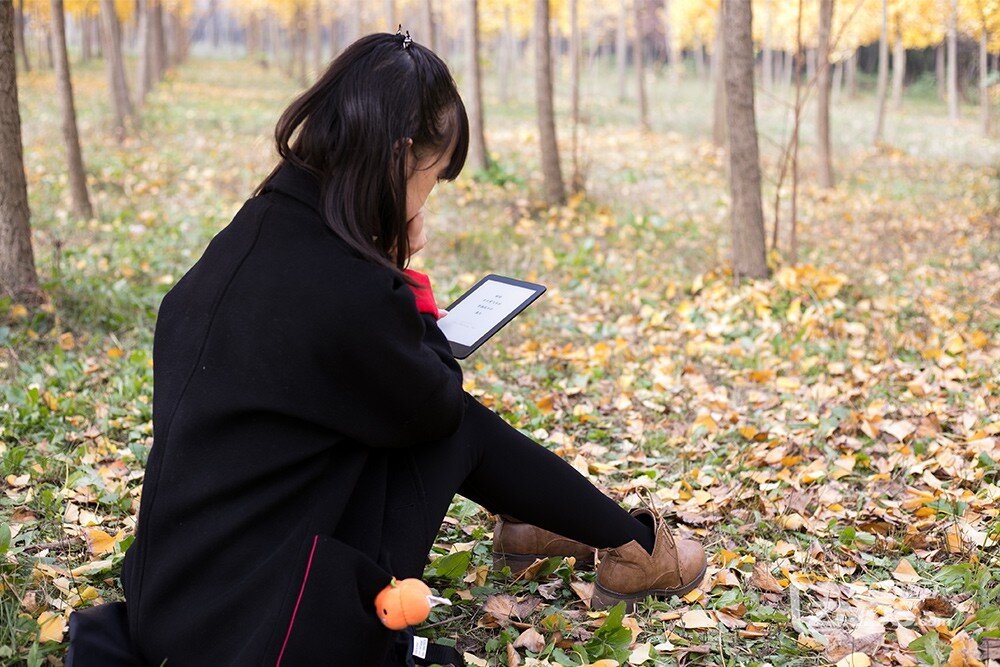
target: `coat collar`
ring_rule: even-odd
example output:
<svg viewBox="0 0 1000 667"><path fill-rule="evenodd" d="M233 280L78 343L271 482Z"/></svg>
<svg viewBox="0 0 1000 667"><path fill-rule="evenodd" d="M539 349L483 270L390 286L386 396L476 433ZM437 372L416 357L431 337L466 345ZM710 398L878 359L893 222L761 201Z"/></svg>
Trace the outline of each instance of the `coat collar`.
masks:
<svg viewBox="0 0 1000 667"><path fill-rule="evenodd" d="M321 198L319 181L312 173L288 161L283 161L280 167L263 191L268 192L274 190L285 194L307 205L321 213Z"/></svg>

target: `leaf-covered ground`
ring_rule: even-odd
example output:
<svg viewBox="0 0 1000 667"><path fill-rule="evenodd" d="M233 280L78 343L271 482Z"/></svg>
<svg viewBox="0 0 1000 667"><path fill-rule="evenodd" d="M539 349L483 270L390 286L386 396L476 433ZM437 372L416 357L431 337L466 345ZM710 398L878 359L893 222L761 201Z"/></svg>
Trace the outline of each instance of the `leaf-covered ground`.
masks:
<svg viewBox="0 0 1000 667"><path fill-rule="evenodd" d="M775 253L773 279L736 286L727 272L727 182L724 155L709 144L711 87L693 80L674 90L659 82L651 90L655 133L639 133L632 104L602 98L607 85L594 76L584 86L588 124L581 132L588 191L563 208L541 206L531 98L500 106L487 91L488 137L500 166L490 177L442 185L429 200L429 246L415 258L445 305L489 270L537 280L550 288L542 300L464 363L468 391L561 456L630 508L645 486L680 533L704 540L711 561L704 585L681 600L649 601L629 616L590 612L585 601L594 576L555 558L518 580L488 571L492 518L473 503L456 498L424 578L455 605L435 612L421 632L458 645L471 664L774 664L997 664L1000 659L1000 515L1000 142L978 137L973 108L959 124L949 123L928 85L915 84L879 150L870 148L872 101L840 99L834 117L839 187L827 193L812 186L811 124L805 126L799 211L800 264L792 269ZM0 301L0 663L61 664L70 609L122 598L116 577L133 533L145 460L151 443L152 333L158 303L273 165L270 131L296 89L277 74L239 63L200 59L185 66L151 96L138 137L119 147L109 138L107 96L99 63L76 71L78 106L96 218L78 222L69 215L51 74L36 72L21 78L22 113L37 262L52 303L35 310ZM790 118L779 96L759 97L767 213L772 217L779 151ZM559 137L568 150L570 129L563 123ZM786 180L781 216L788 219Z"/></svg>

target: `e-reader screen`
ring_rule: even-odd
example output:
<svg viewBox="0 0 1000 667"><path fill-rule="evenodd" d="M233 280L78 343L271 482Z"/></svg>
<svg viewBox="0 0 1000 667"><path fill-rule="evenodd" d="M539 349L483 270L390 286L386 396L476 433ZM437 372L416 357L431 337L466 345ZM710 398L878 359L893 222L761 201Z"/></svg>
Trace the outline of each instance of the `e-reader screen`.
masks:
<svg viewBox="0 0 1000 667"><path fill-rule="evenodd" d="M438 325L451 344L454 356L461 359L466 357L528 306L546 290L544 286L498 275L490 274L482 279L467 292L447 308L448 314L437 321Z"/></svg>

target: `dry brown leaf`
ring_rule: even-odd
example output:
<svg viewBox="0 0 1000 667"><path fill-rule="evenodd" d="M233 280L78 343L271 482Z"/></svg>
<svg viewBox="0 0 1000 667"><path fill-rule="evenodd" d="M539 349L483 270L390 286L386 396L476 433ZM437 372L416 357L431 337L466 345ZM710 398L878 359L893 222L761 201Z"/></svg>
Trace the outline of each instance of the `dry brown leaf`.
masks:
<svg viewBox="0 0 1000 667"><path fill-rule="evenodd" d="M906 583L917 583L921 578L912 565L906 558L900 560L900 561L896 568L892 573L892 577L901 582Z"/></svg>
<svg viewBox="0 0 1000 667"><path fill-rule="evenodd" d="M708 629L717 627L717 623L704 609L693 609L684 613L681 617L681 624L684 628L691 629Z"/></svg>
<svg viewBox="0 0 1000 667"><path fill-rule="evenodd" d="M522 632L513 643L515 648L524 648L535 653L539 652L545 647L546 643L544 636L532 627L529 627Z"/></svg>
<svg viewBox="0 0 1000 667"><path fill-rule="evenodd" d="M509 641L506 646L507 667L519 667L521 663L520 657L512 644Z"/></svg>
<svg viewBox="0 0 1000 667"><path fill-rule="evenodd" d="M574 581L570 583L570 587L585 604L589 608L594 589L594 582L586 582Z"/></svg>
<svg viewBox="0 0 1000 667"><path fill-rule="evenodd" d="M763 562L757 562L754 566L750 580L750 585L760 590L776 593L783 593L784 590L773 575L769 571L769 565Z"/></svg>

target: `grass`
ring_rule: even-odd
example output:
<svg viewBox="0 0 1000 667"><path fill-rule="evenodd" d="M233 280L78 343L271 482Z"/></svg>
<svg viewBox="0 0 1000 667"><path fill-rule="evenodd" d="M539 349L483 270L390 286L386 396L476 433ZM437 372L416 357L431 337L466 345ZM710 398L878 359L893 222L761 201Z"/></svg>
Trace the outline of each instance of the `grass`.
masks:
<svg viewBox="0 0 1000 667"><path fill-rule="evenodd" d="M833 112L838 189L826 193L813 185L812 110L803 117L800 270L789 270L776 252L774 279L738 286L728 278L728 197L724 153L710 144L709 84L689 79L677 89L651 77L652 134L638 132L634 105L602 95L613 75L601 66L583 82L587 124L581 131L588 193L564 208L541 204L532 99L525 93L501 106L493 78L487 78L486 113L495 170L440 187L428 201L431 242L414 263L432 275L439 300L448 304L487 271L535 279L550 286L545 298L464 363L468 390L520 429L585 469L615 497L633 506L636 485L652 484L677 529L704 541L712 560L711 580L697 599L650 602L636 612L640 643L651 643L658 661L712 664L818 665L830 657L799 641L792 623L792 589L806 616L822 610L824 581L846 587L861 603L841 602L821 627L832 636L834 620L849 632L879 591L890 591L905 609L934 595L956 601L955 613L923 636L912 656L928 665L949 652L962 624L983 645L995 632L1000 567L992 550L947 534L959 521L985 533L995 531L999 392L997 279L1000 140L979 138L971 106L955 124L922 85L912 89L887 126L886 147L870 148L875 106L870 96L840 100ZM187 63L150 96L139 131L119 147L109 138L107 95L99 62L73 70L95 219L73 220L68 204L51 73L35 72L20 78L26 161L37 266L51 305L34 312L0 301L0 477L5 481L0 502L0 660L5 664L60 664L66 643L37 641L39 614L121 597L118 568L134 527L141 470L151 444L152 335L158 303L274 164L270 135L278 115L297 91L292 83L247 63L204 58ZM535 582L477 575L488 562L491 518L475 504L457 498L433 552L446 556L456 543L473 542L466 565L452 572L432 563L425 578L456 605L431 617L429 633L497 664L520 630L496 626L481 610L489 594L548 595L530 620L547 638L542 655L563 665L620 649L610 620L589 617L570 584L593 580L556 559ZM757 97L769 226L780 147L788 137L787 91ZM84 535L97 522L109 534L125 534L97 571L73 575L68 570L97 560ZM689 609L730 610L744 628L686 629L682 614ZM781 595L753 585L754 564L763 563L781 583ZM914 560L919 579L911 583L892 578L902 556ZM923 429L898 441L882 429L897 421ZM557 111L565 118L567 96L559 83ZM568 128L561 120L559 139L568 148ZM898 641L889 623L886 647Z"/></svg>

